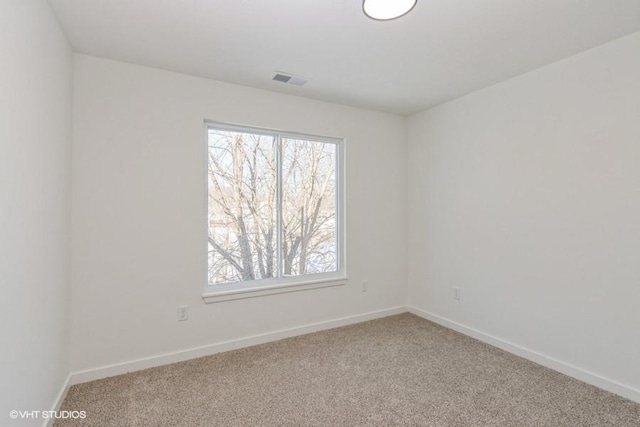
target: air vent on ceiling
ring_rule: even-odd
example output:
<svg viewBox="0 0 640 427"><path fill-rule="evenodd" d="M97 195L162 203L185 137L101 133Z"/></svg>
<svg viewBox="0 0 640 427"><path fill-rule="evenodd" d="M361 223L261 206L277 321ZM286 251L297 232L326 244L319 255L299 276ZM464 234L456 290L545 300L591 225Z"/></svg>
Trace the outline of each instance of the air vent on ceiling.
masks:
<svg viewBox="0 0 640 427"><path fill-rule="evenodd" d="M302 86L308 82L308 79L299 76L295 76L287 73L276 71L271 79L278 82L290 84L298 86Z"/></svg>

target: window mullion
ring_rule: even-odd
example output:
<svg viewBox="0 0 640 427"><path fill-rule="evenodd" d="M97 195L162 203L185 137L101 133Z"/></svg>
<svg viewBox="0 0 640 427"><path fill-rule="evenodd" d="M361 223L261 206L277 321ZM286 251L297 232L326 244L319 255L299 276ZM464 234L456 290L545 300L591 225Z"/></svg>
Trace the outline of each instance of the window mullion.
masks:
<svg viewBox="0 0 640 427"><path fill-rule="evenodd" d="M279 280L283 277L283 265L284 259L282 251L283 216L282 211L282 139L281 135L277 135L276 138L276 223L277 221L276 227L277 237L276 241L277 247L277 276Z"/></svg>

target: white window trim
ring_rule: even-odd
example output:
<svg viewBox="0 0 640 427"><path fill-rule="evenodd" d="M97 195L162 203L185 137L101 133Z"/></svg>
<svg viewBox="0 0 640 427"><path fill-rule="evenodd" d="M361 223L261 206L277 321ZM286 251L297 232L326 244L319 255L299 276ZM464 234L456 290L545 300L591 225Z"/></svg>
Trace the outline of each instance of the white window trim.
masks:
<svg viewBox="0 0 640 427"><path fill-rule="evenodd" d="M207 162L208 150L208 131L210 127L224 130L255 133L293 139L309 139L313 141L333 143L337 145L337 155L336 164L337 180L336 197L338 272L302 275L283 278L266 279L251 281L228 283L212 285L207 282L206 265L207 261L205 256L205 283L202 297L205 303L213 303L307 290L347 285L348 281L346 266L346 229L345 194L346 184L344 139L338 138L298 133L209 121L204 121L204 128L204 201L204 253L206 254L208 246L208 226L206 218L208 218L208 166Z"/></svg>
<svg viewBox="0 0 640 427"><path fill-rule="evenodd" d="M203 300L207 303L213 303L264 296L293 292L346 285L349 282L347 278L331 279L323 280L303 281L288 283L281 283L270 286L262 285L257 287L244 289L237 288L233 290L212 292L203 294Z"/></svg>

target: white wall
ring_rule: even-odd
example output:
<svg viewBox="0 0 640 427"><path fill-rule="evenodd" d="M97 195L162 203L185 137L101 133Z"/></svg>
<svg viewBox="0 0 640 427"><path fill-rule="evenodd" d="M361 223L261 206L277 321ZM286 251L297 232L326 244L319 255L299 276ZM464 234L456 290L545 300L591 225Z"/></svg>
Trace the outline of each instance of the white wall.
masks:
<svg viewBox="0 0 640 427"><path fill-rule="evenodd" d="M3 55L0 70L0 219L0 276L2 296L0 307L0 424L9 425L9 410L50 410L69 373L69 339L68 312L70 272L70 225L71 95L72 63L71 51L47 3L42 0L0 1L0 51ZM42 425L42 420L21 421L19 425Z"/></svg>
<svg viewBox="0 0 640 427"><path fill-rule="evenodd" d="M302 325L394 307L406 304L406 118L289 96L86 56L75 56L73 214L72 371L85 370ZM346 138L347 186L347 265L350 285L204 305L201 297L205 278L206 260L203 246L205 211L204 150L203 119ZM190 321L176 322L177 305L190 305ZM361 293L360 281L369 279L369 292Z"/></svg>
<svg viewBox="0 0 640 427"><path fill-rule="evenodd" d="M423 310L534 351L621 384L640 394L640 32L410 117L408 131L409 303ZM462 300L454 301L452 290L454 286L462 289Z"/></svg>

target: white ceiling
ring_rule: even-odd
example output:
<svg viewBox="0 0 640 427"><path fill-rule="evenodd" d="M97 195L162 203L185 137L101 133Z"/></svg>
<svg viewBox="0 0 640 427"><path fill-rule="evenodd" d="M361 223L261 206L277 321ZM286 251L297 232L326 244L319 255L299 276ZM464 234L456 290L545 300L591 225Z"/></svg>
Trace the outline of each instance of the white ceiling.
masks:
<svg viewBox="0 0 640 427"><path fill-rule="evenodd" d="M398 20L383 22L374 21L363 16L361 0L49 0L74 48L82 53L264 89L406 115L419 111L623 36L640 30L640 0L420 0L412 12ZM305 86L299 87L271 81L275 69L311 79Z"/></svg>

